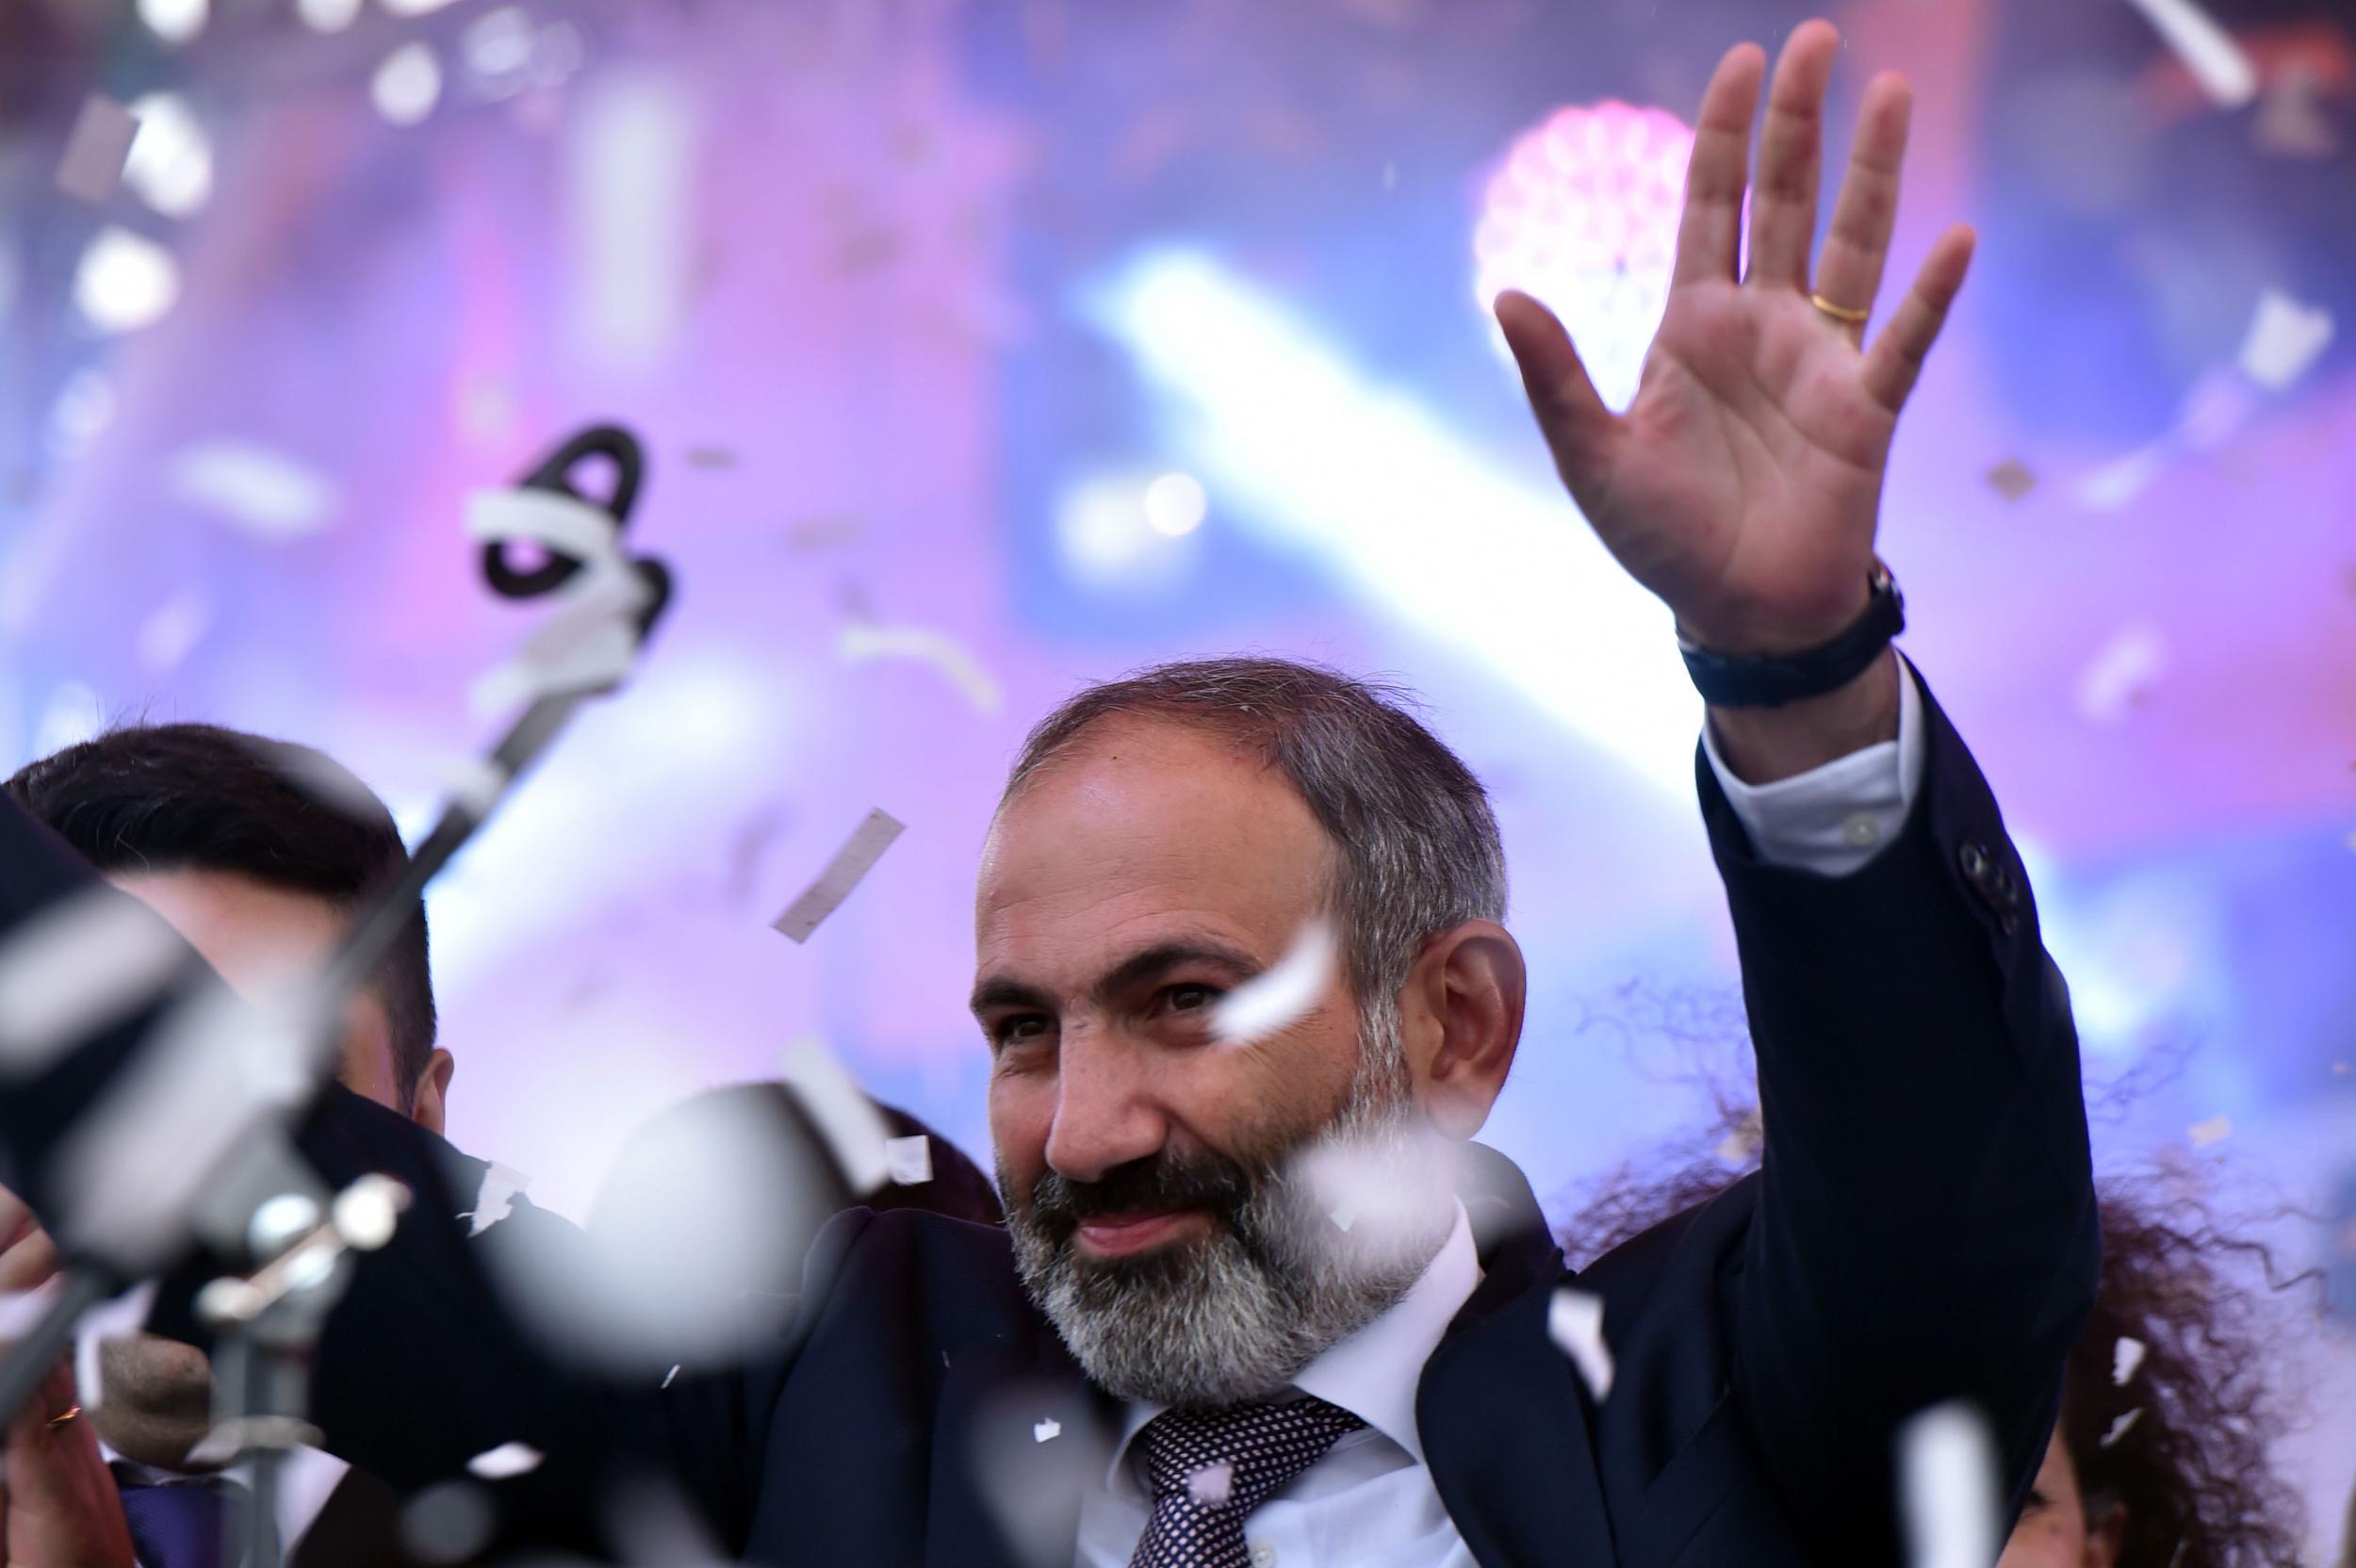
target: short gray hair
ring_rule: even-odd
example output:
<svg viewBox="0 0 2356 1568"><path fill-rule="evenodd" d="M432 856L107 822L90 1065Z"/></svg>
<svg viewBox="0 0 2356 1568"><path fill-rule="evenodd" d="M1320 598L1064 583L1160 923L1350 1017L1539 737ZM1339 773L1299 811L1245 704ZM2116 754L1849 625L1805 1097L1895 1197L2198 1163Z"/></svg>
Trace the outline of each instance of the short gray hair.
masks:
<svg viewBox="0 0 2356 1568"><path fill-rule="evenodd" d="M1408 710L1413 698L1399 686L1350 677L1323 666L1273 658L1232 657L1162 664L1081 691L1048 714L1030 733L1009 775L1001 805L1100 720L1118 715L1196 725L1250 743L1293 785L1333 841L1340 870L1331 896L1346 972L1362 1010L1386 1019L1424 944L1434 935L1471 919L1503 920L1508 883L1502 843L1484 789L1458 757Z"/></svg>

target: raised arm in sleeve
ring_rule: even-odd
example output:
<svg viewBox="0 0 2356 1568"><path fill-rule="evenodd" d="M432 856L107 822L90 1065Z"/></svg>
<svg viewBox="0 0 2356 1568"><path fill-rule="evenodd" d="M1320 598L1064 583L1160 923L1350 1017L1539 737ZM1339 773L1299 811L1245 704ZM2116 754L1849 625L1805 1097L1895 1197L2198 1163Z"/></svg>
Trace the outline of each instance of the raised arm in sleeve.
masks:
<svg viewBox="0 0 2356 1568"><path fill-rule="evenodd" d="M2075 1037L2065 983L2040 942L2036 906L1988 787L1955 731L1926 693L1921 694L1922 779L1895 838L1842 876L1770 863L1751 841L1706 758L1696 760L1703 810L1733 916L1759 1070L1766 1140L1763 1175L1735 1310L1735 1392L1778 1493L1812 1552L1827 1561L1897 1560L1894 1435L1908 1414L1953 1397L1970 1398L1988 1418L2001 1449L2006 1494L2017 1509L2048 1443L2066 1358L2091 1303L2100 1257Z"/></svg>

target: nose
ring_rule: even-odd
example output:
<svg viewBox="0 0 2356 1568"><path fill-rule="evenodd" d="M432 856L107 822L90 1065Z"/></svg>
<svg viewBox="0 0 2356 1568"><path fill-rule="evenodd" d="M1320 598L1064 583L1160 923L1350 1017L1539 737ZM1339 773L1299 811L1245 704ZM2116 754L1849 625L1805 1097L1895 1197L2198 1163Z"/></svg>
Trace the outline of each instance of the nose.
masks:
<svg viewBox="0 0 2356 1568"><path fill-rule="evenodd" d="M1060 1045L1056 1103L1044 1152L1048 1165L1069 1181L1092 1182L1123 1164L1158 1152L1169 1135L1167 1118L1153 1097L1142 1055L1100 1029L1067 1030Z"/></svg>

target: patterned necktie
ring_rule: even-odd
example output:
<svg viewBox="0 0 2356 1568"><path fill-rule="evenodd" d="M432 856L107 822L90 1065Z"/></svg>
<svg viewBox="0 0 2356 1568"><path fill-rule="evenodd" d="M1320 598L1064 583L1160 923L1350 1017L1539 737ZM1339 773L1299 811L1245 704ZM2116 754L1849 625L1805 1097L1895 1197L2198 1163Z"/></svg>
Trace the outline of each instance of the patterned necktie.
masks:
<svg viewBox="0 0 2356 1568"><path fill-rule="evenodd" d="M1129 1568L1250 1568L1243 1521L1254 1509L1320 1458L1342 1434L1366 1426L1360 1418L1321 1399L1304 1397L1279 1404L1248 1404L1209 1411L1167 1412L1149 1422L1138 1434L1154 1496L1150 1521L1131 1559Z"/></svg>
<svg viewBox="0 0 2356 1568"><path fill-rule="evenodd" d="M242 1544L249 1531L252 1494L231 1478L218 1478L168 1485L121 1484L118 1491L139 1568L221 1568L243 1559ZM240 1542L233 1556L225 1550L225 1534L234 1527Z"/></svg>

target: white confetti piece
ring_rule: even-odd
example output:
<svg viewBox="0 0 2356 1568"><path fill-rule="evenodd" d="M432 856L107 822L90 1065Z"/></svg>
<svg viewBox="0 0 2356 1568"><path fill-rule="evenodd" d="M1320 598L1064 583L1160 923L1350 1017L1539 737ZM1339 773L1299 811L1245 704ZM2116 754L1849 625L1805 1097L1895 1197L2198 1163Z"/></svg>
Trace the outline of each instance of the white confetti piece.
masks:
<svg viewBox="0 0 2356 1568"><path fill-rule="evenodd" d="M1188 1494L1197 1505L1207 1508L1221 1508L1226 1507L1232 1494L1234 1473L1233 1462L1221 1462L1203 1467L1187 1477Z"/></svg>
<svg viewBox="0 0 2356 1568"><path fill-rule="evenodd" d="M780 1063L780 1075L820 1131L848 1187L860 1198L881 1187L890 1179L891 1168L885 1146L892 1139L889 1123L839 1061L816 1039L802 1039L787 1047Z"/></svg>
<svg viewBox="0 0 2356 1568"><path fill-rule="evenodd" d="M2280 393L2303 377L2333 340L2336 322L2329 310L2306 305L2270 288L2263 293L2240 351L2238 365L2244 375L2260 385Z"/></svg>
<svg viewBox="0 0 2356 1568"><path fill-rule="evenodd" d="M380 1173L371 1173L356 1180L335 1197L331 1209L335 1229L347 1246L355 1251L374 1251L384 1246L394 1234L400 1217L407 1208L412 1194L402 1183Z"/></svg>
<svg viewBox="0 0 2356 1568"><path fill-rule="evenodd" d="M2141 1415L2141 1407L2136 1407L2115 1418L2098 1443L2099 1448L2107 1449L2115 1446L2136 1422Z"/></svg>
<svg viewBox="0 0 2356 1568"><path fill-rule="evenodd" d="M590 562L616 556L616 521L606 511L570 495L534 487L481 490L468 496L464 524L467 536L483 543L531 543L575 561Z"/></svg>
<svg viewBox="0 0 2356 1568"><path fill-rule="evenodd" d="M2086 720L2102 725L2121 724L2149 695L2168 668L2167 643L2157 629L2147 625L2134 625L2116 630L2080 672L2076 692L2078 710Z"/></svg>
<svg viewBox="0 0 2356 1568"><path fill-rule="evenodd" d="M1333 1224L1345 1233L1350 1233L1359 1218L1359 1208L1353 1201L1337 1207L1332 1211L1330 1217Z"/></svg>
<svg viewBox="0 0 2356 1568"><path fill-rule="evenodd" d="M523 1443L511 1441L476 1455L467 1462L467 1469L477 1477L486 1479L503 1479L531 1473L542 1463L544 1456L539 1450Z"/></svg>
<svg viewBox="0 0 2356 1568"><path fill-rule="evenodd" d="M188 950L171 927L144 905L110 889L95 889L37 916L0 950L0 1068L27 1074L41 1070L57 1054L82 1042L97 1030L123 1020L155 997Z"/></svg>
<svg viewBox="0 0 2356 1568"><path fill-rule="evenodd" d="M2254 101L2258 90L2258 74L2254 63L2225 28L2191 0L2128 0L2151 23L2204 90L2220 108L2238 108Z"/></svg>
<svg viewBox="0 0 2356 1568"><path fill-rule="evenodd" d="M2146 1356L2147 1348L2141 1341L2131 1336L2121 1336L2115 1342L2113 1377L2114 1386L2124 1386L2133 1377Z"/></svg>
<svg viewBox="0 0 2356 1568"><path fill-rule="evenodd" d="M871 810L842 846L822 874L793 901L774 923L774 928L797 943L806 942L816 927L846 899L893 841L905 830L903 825L880 808Z"/></svg>
<svg viewBox="0 0 2356 1568"><path fill-rule="evenodd" d="M56 184L62 192L93 204L104 204L116 190L140 123L124 106L98 93L85 98L56 173Z"/></svg>
<svg viewBox="0 0 2356 1568"><path fill-rule="evenodd" d="M530 1179L526 1174L493 1161L485 1170L472 1209L461 1212L457 1217L472 1217L468 1236L478 1236L512 1214L514 1200L526 1191Z"/></svg>
<svg viewBox="0 0 2356 1568"><path fill-rule="evenodd" d="M1984 1418L1966 1403L1950 1401L1909 1417L1899 1434L1899 1486L1910 1568L1986 1568L1997 1559L2003 1543L1996 1448Z"/></svg>
<svg viewBox="0 0 2356 1568"><path fill-rule="evenodd" d="M666 1372L659 1384L659 1388L667 1389L675 1382L682 1368L680 1364L675 1364Z"/></svg>
<svg viewBox="0 0 2356 1568"><path fill-rule="evenodd" d="M1599 1297L1566 1286L1556 1292L1549 1308L1548 1330L1553 1342L1572 1360L1598 1403L1608 1397L1613 1379L1615 1365L1603 1337L1604 1304Z"/></svg>
<svg viewBox="0 0 2356 1568"><path fill-rule="evenodd" d="M2341 150L2340 139L2320 106L2321 81L2315 66L2302 61L2282 72L2266 90L2260 112L2252 123L2252 140L2263 152L2287 158L2318 159L2335 157Z"/></svg>
<svg viewBox="0 0 2356 1568"><path fill-rule="evenodd" d="M170 461L169 475L172 492L183 501L213 511L253 537L278 543L313 534L327 525L338 499L334 486L312 469L276 451L250 442L216 439L185 447Z"/></svg>
<svg viewBox="0 0 2356 1568"><path fill-rule="evenodd" d="M1060 1435L1062 1429L1060 1422L1050 1417L1041 1419L1034 1424L1032 1430L1035 1443L1043 1444Z"/></svg>
<svg viewBox="0 0 2356 1568"><path fill-rule="evenodd" d="M908 660L928 664L944 676L978 712L994 714L1002 704L1001 689L968 648L942 631L922 627L887 627L854 620L845 624L838 636L837 653L855 664L880 659Z"/></svg>
<svg viewBox="0 0 2356 1568"><path fill-rule="evenodd" d="M1313 920L1297 935L1289 950L1268 969L1228 993L1214 1005L1210 1021L1212 1037L1225 1044L1248 1044L1283 1031L1308 1014L1322 1000L1333 977L1337 954L1332 927L1324 920Z"/></svg>
<svg viewBox="0 0 2356 1568"><path fill-rule="evenodd" d="M2170 445L2165 441L2147 446L2080 479L2073 490L2074 498L2083 506L2099 511L2119 511L2141 495L2165 470L2172 454Z"/></svg>
<svg viewBox="0 0 2356 1568"><path fill-rule="evenodd" d="M2233 1127L2229 1117L2219 1116L2193 1125L2188 1130L2188 1136L2192 1147L2196 1149L2204 1148L2231 1137Z"/></svg>
<svg viewBox="0 0 2356 1568"><path fill-rule="evenodd" d="M913 1185L930 1183L934 1175L929 1138L924 1134L888 1138L883 1147L891 1181L895 1184Z"/></svg>
<svg viewBox="0 0 2356 1568"><path fill-rule="evenodd" d="M210 601L196 589L185 589L173 596L143 620L136 635L135 648L141 665L151 673L162 674L178 667L210 627L213 613Z"/></svg>

